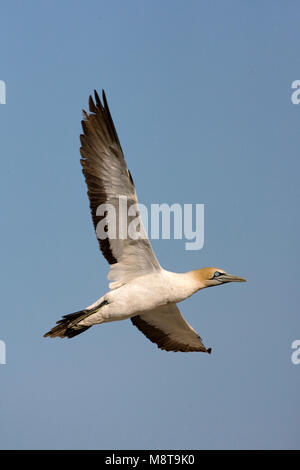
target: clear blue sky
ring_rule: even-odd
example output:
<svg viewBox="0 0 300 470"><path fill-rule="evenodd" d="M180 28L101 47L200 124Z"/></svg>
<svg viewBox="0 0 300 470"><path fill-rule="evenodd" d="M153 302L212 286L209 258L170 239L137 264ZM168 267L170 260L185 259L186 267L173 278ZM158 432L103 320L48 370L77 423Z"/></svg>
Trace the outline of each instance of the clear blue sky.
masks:
<svg viewBox="0 0 300 470"><path fill-rule="evenodd" d="M299 178L300 106L291 104L291 83L300 78L300 7L298 1L109 1L2 1L0 38L1 44L0 77L7 85L7 105L0 105L1 199L1 307L0 338L7 344L7 365L0 365L0 447L6 449L175 448L300 448L299 421L300 366L291 364L291 342L300 338L299 302ZM88 94L104 87L141 203L205 203L205 246L200 252L184 251L184 241L156 241L152 244L163 267L177 272L214 265L247 278L248 284L233 284L200 292L180 305L183 313L213 351L212 355L161 352L127 321L95 327L72 340L49 340L41 337L62 315L84 307L106 292L108 265L99 252L90 217L86 190L79 162L80 109L87 107Z"/></svg>

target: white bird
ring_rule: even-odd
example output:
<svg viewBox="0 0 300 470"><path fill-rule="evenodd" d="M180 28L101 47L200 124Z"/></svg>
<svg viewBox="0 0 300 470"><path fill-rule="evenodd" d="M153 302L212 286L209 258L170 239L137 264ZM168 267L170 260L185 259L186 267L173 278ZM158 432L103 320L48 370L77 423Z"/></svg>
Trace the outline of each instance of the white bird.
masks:
<svg viewBox="0 0 300 470"><path fill-rule="evenodd" d="M108 232L107 237L98 237L100 249L111 266L108 279L112 281L109 286L110 290L93 304L81 311L66 315L44 336L70 338L82 333L93 325L130 318L134 325L161 349L169 351L200 351L210 353L212 348L206 348L197 332L185 321L178 308L177 304L202 289L230 282L241 282L245 279L227 273L222 269L211 267L194 270L186 273L174 273L161 268L147 237L135 239L128 237L110 237ZM88 189L88 194L93 222L96 229L99 222L109 223L107 212L101 215L96 209L103 204L111 204L119 218L119 197L126 197L128 206L138 203L133 180L127 166L108 106L104 91L102 104L95 90L95 102L89 97L89 115L84 111L84 119L82 125L84 133L81 137L81 162ZM128 224L132 219L126 210Z"/></svg>

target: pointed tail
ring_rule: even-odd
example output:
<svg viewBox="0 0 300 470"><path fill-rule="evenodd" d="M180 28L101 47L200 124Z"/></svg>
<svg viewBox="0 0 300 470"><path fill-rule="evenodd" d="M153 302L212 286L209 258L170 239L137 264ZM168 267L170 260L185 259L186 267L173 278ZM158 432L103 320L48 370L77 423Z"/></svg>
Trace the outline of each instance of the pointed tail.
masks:
<svg viewBox="0 0 300 470"><path fill-rule="evenodd" d="M87 309L73 313L69 314L63 316L61 320L57 321L57 326L53 327L50 331L44 334L44 337L50 337L54 338L57 337L64 338L66 337L71 338L80 334L87 330L91 326L79 326L78 324L84 319L97 311L104 305L108 303L105 299L101 304L96 307L92 309Z"/></svg>

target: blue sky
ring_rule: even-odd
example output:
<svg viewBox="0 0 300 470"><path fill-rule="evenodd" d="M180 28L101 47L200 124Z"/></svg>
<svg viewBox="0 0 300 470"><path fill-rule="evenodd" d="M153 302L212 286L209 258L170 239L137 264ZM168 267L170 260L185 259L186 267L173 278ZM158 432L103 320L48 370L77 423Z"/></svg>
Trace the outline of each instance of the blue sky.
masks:
<svg viewBox="0 0 300 470"><path fill-rule="evenodd" d="M291 104L292 82L300 78L299 31L299 1L133 1L15 1L1 3L1 46L0 79L7 83L7 104L0 105L1 197L1 306L0 339L7 343L7 365L0 365L0 447L4 449L102 449L299 448L299 416L300 367L291 363L291 343L300 337L299 302L299 176L300 105ZM205 247L200 251L184 251L184 240L152 242L158 258L164 268L180 272L205 266L216 266L247 278L249 282L202 291L180 305L183 314L213 350L212 355L169 353L159 350L127 321L95 327L72 340L51 340L41 337L61 316L91 304L107 290L107 264L99 252L90 217L86 190L79 162L80 109L87 108L88 95L94 88L105 89L126 158L134 179L141 203L205 203Z"/></svg>

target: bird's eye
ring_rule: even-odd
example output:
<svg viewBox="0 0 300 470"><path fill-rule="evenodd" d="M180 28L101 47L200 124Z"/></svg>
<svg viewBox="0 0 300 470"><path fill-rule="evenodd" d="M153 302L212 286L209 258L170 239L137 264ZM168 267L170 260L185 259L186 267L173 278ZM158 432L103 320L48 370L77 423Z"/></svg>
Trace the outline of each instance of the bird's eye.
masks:
<svg viewBox="0 0 300 470"><path fill-rule="evenodd" d="M216 278L222 275L223 274L217 271L214 273L213 279L214 278Z"/></svg>

